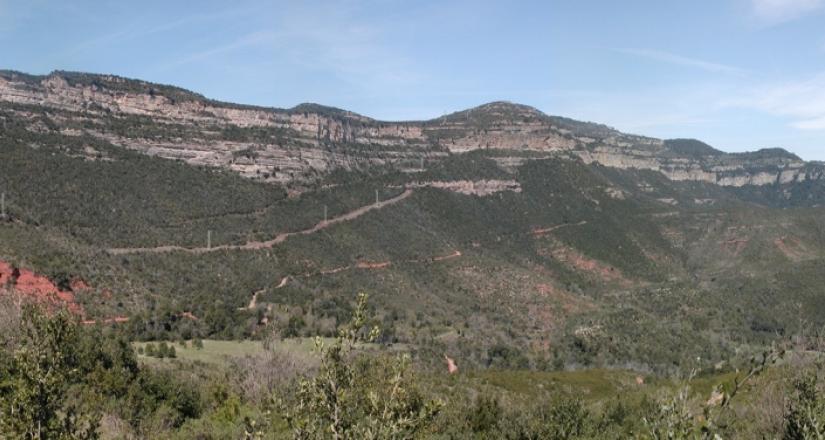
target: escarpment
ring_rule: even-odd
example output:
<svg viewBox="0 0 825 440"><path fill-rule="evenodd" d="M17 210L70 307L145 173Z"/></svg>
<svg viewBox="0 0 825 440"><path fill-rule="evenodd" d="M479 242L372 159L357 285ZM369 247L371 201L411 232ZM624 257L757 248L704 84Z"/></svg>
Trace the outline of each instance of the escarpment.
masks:
<svg viewBox="0 0 825 440"><path fill-rule="evenodd" d="M36 76L0 71L0 108L3 120L25 125L26 130L37 132L59 131L62 136L92 136L138 152L199 165L227 168L251 178L284 183L313 180L337 169L350 170L384 167L410 172L423 171L422 165L436 163L450 155L485 150L506 172L531 159L561 156L614 168L654 170L675 181L700 181L723 186L772 185L823 179L824 166L805 162L782 150L767 150L755 153L726 154L694 141L673 142L626 134L605 126L546 115L532 107L504 102L495 102L427 121L383 122L343 110L307 103L288 109L266 108L218 102L182 89L112 76L65 72Z"/></svg>

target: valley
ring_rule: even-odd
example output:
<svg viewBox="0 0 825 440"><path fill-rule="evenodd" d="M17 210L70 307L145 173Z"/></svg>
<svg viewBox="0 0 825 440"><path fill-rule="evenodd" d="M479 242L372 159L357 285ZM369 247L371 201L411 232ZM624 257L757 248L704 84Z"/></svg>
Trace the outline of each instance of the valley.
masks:
<svg viewBox="0 0 825 440"><path fill-rule="evenodd" d="M44 78L6 72L0 89L5 157L1 185L7 193L10 222L4 223L3 259L53 276L80 277L115 294L109 299L90 294L84 308L93 317L130 316L130 329L139 337L159 337L185 331L184 337L251 336L281 325L290 315L315 324L300 334L325 333L340 314L323 304L338 304L357 290L370 290L390 328L385 339L432 346L432 352L460 350L465 362L481 365L501 362L488 354L499 344L519 355L502 362L530 365L552 357L570 365L609 365L635 361L657 370L694 349L670 343L669 353L636 354L620 344L659 345L644 338L686 331L712 336L710 363L726 358L736 346L757 348L767 336L757 330L795 315L793 304L807 303L808 319L818 322L818 301L802 291L771 299L771 284L796 272L809 282L817 279L824 246L819 203L825 193L819 163L806 163L781 150L728 155L696 141L665 141L623 134L604 126L548 116L523 105L495 103L425 122L386 123L322 106L304 105L288 110L256 108L215 102L184 90L116 77L56 72ZM254 171L272 166L266 154L303 154L310 150L323 159L278 164L290 173ZM184 152L185 144L158 150L158 141L198 143L203 154ZM725 321L696 315L734 306L738 312ZM745 332L745 339L725 340L732 325ZM204 318L196 323L177 320L182 311ZM612 339L613 353L589 351ZM272 305L286 309L286 317L271 316ZM658 319L680 309L676 323ZM580 333L594 324L605 332ZM255 291L255 307L245 308ZM234 153L256 150L245 158Z"/></svg>
<svg viewBox="0 0 825 440"><path fill-rule="evenodd" d="M61 72L39 77L7 71L0 72L0 187L7 216L0 221L0 296L66 308L90 331L119 335L140 353L135 360L156 370L181 369L195 375L250 372L238 388L261 400L259 382L271 388L287 383L260 370L275 365L291 378L320 367L308 354L311 338L330 345L356 309L352 302L358 292L369 292L370 325L380 327L369 353L407 353L433 393L461 399L465 388L495 393L519 408L535 392L526 383L540 382L547 393L587 393L586 404L626 392L641 400L649 390L673 389L687 368L702 372L700 393L710 392L709 381L730 380L735 369L777 344L812 345L825 321L825 177L825 164L805 161L781 149L726 154L696 140L662 140L624 133L602 125L548 115L526 106L499 101L427 121L386 122L312 103L281 110L217 102L183 89L107 75ZM155 355L159 343L179 346L174 359ZM457 364L460 378L443 378L445 357Z"/></svg>

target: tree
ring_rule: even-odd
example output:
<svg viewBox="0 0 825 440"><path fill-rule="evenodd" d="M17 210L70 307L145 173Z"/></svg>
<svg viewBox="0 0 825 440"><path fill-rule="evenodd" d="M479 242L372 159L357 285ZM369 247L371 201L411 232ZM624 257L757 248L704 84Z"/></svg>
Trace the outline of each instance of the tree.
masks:
<svg viewBox="0 0 825 440"><path fill-rule="evenodd" d="M667 439L672 440L692 439L711 440L722 439L728 431L732 430L732 426L737 420L736 415L731 407L731 403L747 384L784 356L784 350L771 349L763 352L761 356L754 356L751 360L750 370L743 376L738 373L730 383L717 385L708 400L701 407L702 411L701 418L692 411L689 399L690 389L689 385L681 388L677 394L659 406L655 411L644 418L644 422L648 430L646 438L653 440ZM688 382L696 375L694 371Z"/></svg>
<svg viewBox="0 0 825 440"><path fill-rule="evenodd" d="M164 341L161 341L158 347L157 353L157 357L161 358L170 357L169 354L170 353L168 344Z"/></svg>
<svg viewBox="0 0 825 440"><path fill-rule="evenodd" d="M358 298L358 303L351 321L342 328L332 344L327 345L318 337L314 343L321 357L321 367L314 378L305 378L300 381L296 404L292 409L282 404L289 425L296 439L404 439L412 437L434 418L441 408L441 402L424 400L411 383L408 355L377 360L362 358L364 365L355 365L352 352L357 343L363 341L373 341L381 332L376 326L365 335L364 329L367 322L367 295L362 293Z"/></svg>
<svg viewBox="0 0 825 440"><path fill-rule="evenodd" d="M79 332L77 322L64 310L50 318L30 305L23 311L23 341L8 361L0 365L0 433L7 438L36 439L97 439L97 415L80 413L78 409L66 402L66 393L69 386L78 379L82 371L78 354Z"/></svg>
<svg viewBox="0 0 825 440"><path fill-rule="evenodd" d="M304 320L302 316L292 315L289 319L286 326L283 331L283 337L287 338L294 337L298 337L300 334L300 330L306 325Z"/></svg>
<svg viewBox="0 0 825 440"><path fill-rule="evenodd" d="M476 398L473 406L467 415L467 423L470 430L476 433L486 432L495 428L499 422L502 414L502 409L499 402L496 398L483 395L476 396Z"/></svg>
<svg viewBox="0 0 825 440"><path fill-rule="evenodd" d="M817 388L817 378L815 374L808 374L794 383L797 395L791 404L785 417L785 428L784 439L789 440L818 439L825 438L825 401L820 394Z"/></svg>

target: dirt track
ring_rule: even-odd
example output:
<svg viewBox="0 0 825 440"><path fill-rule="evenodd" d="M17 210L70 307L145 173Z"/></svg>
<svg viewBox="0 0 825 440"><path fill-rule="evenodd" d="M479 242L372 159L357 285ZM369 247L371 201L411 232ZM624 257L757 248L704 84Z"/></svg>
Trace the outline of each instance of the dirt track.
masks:
<svg viewBox="0 0 825 440"><path fill-rule="evenodd" d="M183 252L197 254L228 250L256 250L270 248L282 242L292 236L312 234L336 224L355 219L370 211L394 204L412 195L413 189L407 189L399 195L392 198L367 205L328 220L319 222L311 228L299 231L280 233L270 240L266 241L252 241L238 245L222 245L210 247L198 247L190 248L174 245L167 245L155 247L131 248L111 248L106 250L111 254L116 255L143 253Z"/></svg>

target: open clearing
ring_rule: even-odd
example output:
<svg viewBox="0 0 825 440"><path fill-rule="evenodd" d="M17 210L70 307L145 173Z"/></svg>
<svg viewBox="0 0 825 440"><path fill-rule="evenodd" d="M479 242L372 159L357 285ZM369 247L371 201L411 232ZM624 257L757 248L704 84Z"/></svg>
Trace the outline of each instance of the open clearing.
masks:
<svg viewBox="0 0 825 440"><path fill-rule="evenodd" d="M263 354L265 350L261 341L253 341L249 340L243 341L203 340L203 349L194 348L191 341L187 341L185 346L176 342L166 342L175 347L177 360L225 365L232 359ZM271 349L278 352L287 353L296 358L316 356L313 352L314 343L312 338L294 338L272 343ZM169 362L173 359L161 359L147 356L143 354L138 356L140 360L147 363L160 362ZM135 349L140 347L145 348L148 343L144 342L133 343Z"/></svg>
<svg viewBox="0 0 825 440"><path fill-rule="evenodd" d="M146 363L169 362L175 361L200 362L216 365L228 365L232 359L261 355L266 351L261 341L249 340L240 341L220 340L203 340L203 348L199 349L194 347L191 341L187 341L185 346L178 342L166 341L167 345L174 346L176 355L175 359L150 357L143 354L138 354L139 360ZM314 364L318 354L314 352L314 338L290 338L271 342L269 350L287 355L292 359L299 361L304 361L308 364ZM378 348L376 344L357 344L357 349L370 351ZM390 351L402 351L408 348L403 344L394 344ZM136 349L145 347L151 342L135 342L132 346ZM324 343L328 345L334 342L334 338L321 338ZM152 342L156 347L161 341Z"/></svg>

